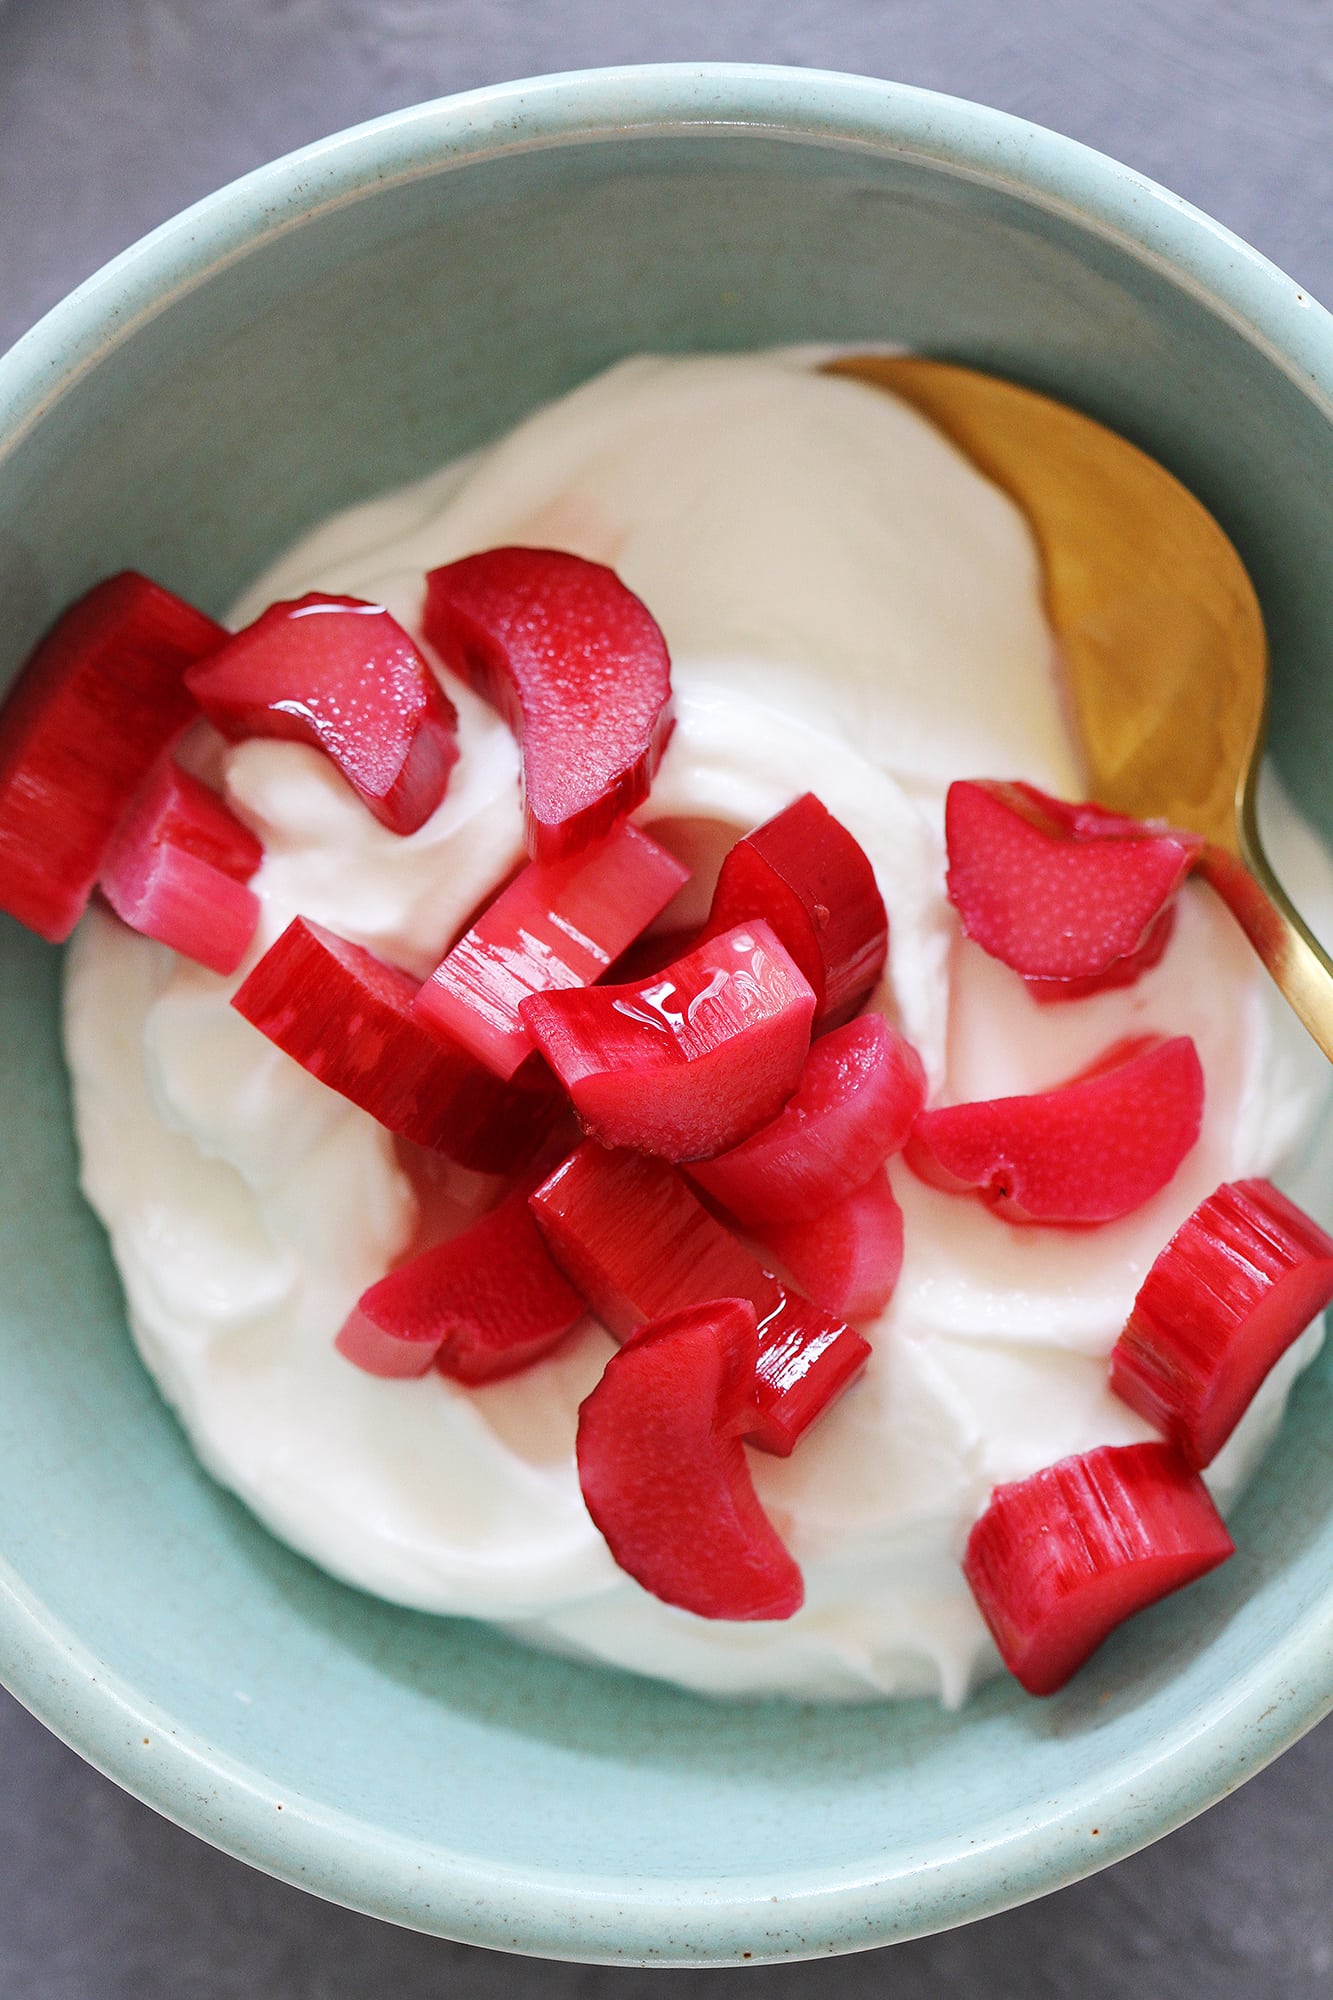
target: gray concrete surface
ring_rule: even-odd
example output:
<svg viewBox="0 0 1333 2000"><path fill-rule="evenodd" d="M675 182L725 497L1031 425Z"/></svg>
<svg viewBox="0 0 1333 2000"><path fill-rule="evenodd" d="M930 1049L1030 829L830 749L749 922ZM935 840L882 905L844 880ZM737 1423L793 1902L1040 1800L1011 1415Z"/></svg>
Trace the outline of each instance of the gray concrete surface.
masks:
<svg viewBox="0 0 1333 2000"><path fill-rule="evenodd" d="M876 73L983 99L1081 138L1156 176L1248 237L1320 297L1333 304L1333 17L1322 0L968 0L253 0L0 0L0 347L115 251L188 202L276 153L371 114L476 83L556 69L631 60L755 58ZM348 2000L354 1996L633 2000L668 1981L679 1994L713 1994L733 1973L630 1973L513 1960L411 1935L319 1903L211 1850L115 1790L0 1695L0 2000ZM744 1973L752 2000L870 2000L1131 2000L1320 2000L1333 1993L1333 1724L1326 1725L1225 1804L1147 1853L1041 1903L945 1936L854 1959Z"/></svg>

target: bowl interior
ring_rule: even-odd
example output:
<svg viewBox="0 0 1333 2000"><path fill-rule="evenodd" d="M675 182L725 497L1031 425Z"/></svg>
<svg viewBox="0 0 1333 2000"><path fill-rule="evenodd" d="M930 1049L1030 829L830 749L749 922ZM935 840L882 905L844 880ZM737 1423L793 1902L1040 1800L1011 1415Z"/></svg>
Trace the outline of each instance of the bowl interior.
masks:
<svg viewBox="0 0 1333 2000"><path fill-rule="evenodd" d="M1326 1650L1333 1555L1333 1366L1306 1376L1277 1454L1243 1505L1239 1558L1193 1593L1138 1620L1064 1696L1038 1704L996 1684L957 1718L923 1702L825 1711L777 1703L717 1707L648 1683L529 1654L485 1628L405 1614L341 1588L277 1544L202 1473L131 1351L105 1241L79 1196L57 1031L59 956L6 923L0 942L3 1309L0 1313L0 1669L24 1701L115 1777L200 1833L312 1889L428 1930L552 1955L716 1962L853 1948L979 1914L1083 1873L1174 1825L1262 1762L1333 1700ZM1333 834L1320 760L1333 706L1333 600L1320 571L1333 526L1333 444L1322 405L1240 316L1090 198L1120 171L1059 141L1063 201L986 165L986 144L1011 121L881 86L851 144L832 81L751 78L738 116L703 129L687 80L661 81L652 119L572 116L578 85L416 114L255 178L210 205L215 252L175 224L32 335L0 370L0 681L67 599L108 570L135 564L217 612L279 548L324 513L430 469L627 351L889 338L998 369L1081 405L1159 455L1217 514L1252 568L1274 644L1276 753L1305 812Z"/></svg>

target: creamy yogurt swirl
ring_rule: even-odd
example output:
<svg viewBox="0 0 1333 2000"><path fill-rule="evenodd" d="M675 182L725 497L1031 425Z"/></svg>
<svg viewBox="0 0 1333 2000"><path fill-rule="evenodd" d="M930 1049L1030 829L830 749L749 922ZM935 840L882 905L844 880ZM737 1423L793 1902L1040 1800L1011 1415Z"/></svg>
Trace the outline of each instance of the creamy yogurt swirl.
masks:
<svg viewBox="0 0 1333 2000"><path fill-rule="evenodd" d="M1074 1452L1150 1434L1106 1389L1106 1358L1146 1269L1183 1216L1222 1179L1294 1168L1326 1106L1327 1070L1206 888L1188 886L1168 954L1131 989L1039 1010L1016 977L962 940L943 894L942 803L951 777L994 774L1077 795L1079 771L1062 723L1033 540L1018 511L919 416L886 395L784 355L629 360L534 416L482 454L321 526L246 593L235 620L312 587L375 598L418 633L426 569L506 541L562 547L613 565L663 625L672 653L678 725L640 822L704 822L701 853L813 789L867 849L891 916L890 973L875 1000L921 1048L936 1102L1030 1090L1062 1080L1123 1034L1155 1029L1194 1036L1208 1085L1203 1136L1172 1184L1132 1217L1098 1231L1018 1230L891 1167L906 1222L906 1259L865 1376L786 1462L751 1454L758 1491L807 1576L806 1607L780 1626L710 1623L658 1603L616 1569L582 1505L572 1452L576 1412L613 1346L591 1322L537 1368L484 1389L371 1379L337 1355L332 1338L352 1304L411 1240L417 1202L389 1134L282 1055L227 1004L237 981L217 978L93 910L71 949L65 1025L86 1193L109 1229L138 1348L208 1468L280 1536L337 1575L396 1602L502 1622L531 1640L715 1693L844 1698L935 1693L952 1705L999 1663L958 1568L965 1535L993 1486ZM438 813L407 839L379 827L324 758L302 746L256 740L226 749L201 725L187 751L265 842L255 958L299 912L425 976L469 913L522 857L516 746L493 712L444 674L460 712L462 756ZM1208 1477L1226 1505L1259 1458L1317 1332L1286 1356ZM1333 930L1333 865L1279 798L1269 811L1274 854L1303 907ZM481 1211L494 1189L458 1172L446 1189L460 1221Z"/></svg>

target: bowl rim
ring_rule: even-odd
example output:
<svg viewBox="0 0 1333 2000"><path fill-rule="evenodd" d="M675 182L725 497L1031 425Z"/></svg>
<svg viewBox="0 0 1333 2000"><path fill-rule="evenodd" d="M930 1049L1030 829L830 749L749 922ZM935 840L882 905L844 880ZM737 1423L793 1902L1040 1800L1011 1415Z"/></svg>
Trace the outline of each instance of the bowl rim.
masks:
<svg viewBox="0 0 1333 2000"><path fill-rule="evenodd" d="M492 1948L585 1962L714 1965L796 1959L867 1948L985 1916L1072 1882L1179 1826L1261 1768L1333 1708L1333 1597L1309 1610L1282 1646L1233 1684L1224 1702L1030 1820L985 1843L941 1842L900 1866L851 1866L701 1885L690 1878L637 1880L505 1867L394 1833L313 1799L277 1794L262 1772L231 1757L117 1676L0 1561L0 1677L19 1700L98 1770L181 1826L283 1880L379 1918ZM1010 191L1106 236L1206 302L1322 410L1333 415L1333 319L1281 271L1221 225L1155 183L1082 144L992 108L904 84L834 72L740 63L678 63L577 71L502 83L391 113L282 156L184 210L112 260L36 323L0 361L0 462L92 368L148 321L228 265L334 209L388 187L524 151L651 134L754 133L789 142L886 151Z"/></svg>

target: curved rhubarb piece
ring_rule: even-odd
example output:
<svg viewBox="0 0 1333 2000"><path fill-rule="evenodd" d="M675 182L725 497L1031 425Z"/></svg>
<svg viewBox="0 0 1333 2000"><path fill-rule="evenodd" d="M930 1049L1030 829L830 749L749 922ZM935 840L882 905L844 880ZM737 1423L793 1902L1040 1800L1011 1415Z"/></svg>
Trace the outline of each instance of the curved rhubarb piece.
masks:
<svg viewBox="0 0 1333 2000"><path fill-rule="evenodd" d="M390 1377L420 1376L433 1364L452 1379L472 1386L520 1372L550 1352L585 1313L584 1303L553 1263L528 1205L528 1189L521 1186L479 1221L454 1238L419 1253L365 1291L334 1342L344 1356L369 1373Z"/></svg>
<svg viewBox="0 0 1333 2000"><path fill-rule="evenodd" d="M623 1341L647 1320L719 1297L745 1297L753 1304L759 1323L759 1359L754 1385L759 1414L749 1442L785 1457L814 1422L861 1373L871 1349L857 1332L818 1308L765 1269L705 1209L672 1166L642 1154L607 1151L591 1141L579 1146L530 1197L533 1212L554 1258L613 1336Z"/></svg>
<svg viewBox="0 0 1333 2000"><path fill-rule="evenodd" d="M1079 993L1060 995L1044 982L1040 998L1077 997L1106 985L1126 984L1160 957L1170 931L1161 918L1204 847L1199 836L1113 814L1093 804L1067 804L1027 784L979 780L952 783L946 800L947 891L968 937L1029 980L1079 982Z"/></svg>
<svg viewBox="0 0 1333 2000"><path fill-rule="evenodd" d="M68 937L85 908L118 820L161 752L193 718L197 709L184 681L185 668L227 639L225 629L140 573L128 570L97 585L65 612L32 654L0 707L0 907L53 943Z"/></svg>
<svg viewBox="0 0 1333 2000"><path fill-rule="evenodd" d="M1204 1098L1203 1072L1191 1038L1146 1036L1118 1042L1078 1076L1046 1092L941 1108L921 1114L904 1149L907 1162L923 1181L949 1192L974 1193L1009 1222L1059 1225L1102 1224L1134 1211L1169 1182L1199 1136Z"/></svg>
<svg viewBox="0 0 1333 2000"><path fill-rule="evenodd" d="M234 1007L305 1069L394 1132L478 1171L506 1172L526 1162L549 1135L560 1114L561 1100L554 1088L505 1086L461 1049L448 1047L421 1027L411 1012L418 985L406 973L311 921L297 917L256 964L231 1000Z"/></svg>
<svg viewBox="0 0 1333 2000"><path fill-rule="evenodd" d="M795 1091L776 1118L734 1149L690 1166L690 1178L743 1226L764 1232L779 1224L810 1221L856 1192L885 1160L902 1148L926 1098L925 1074L914 1048L879 1015L865 1015L813 1042Z"/></svg>
<svg viewBox="0 0 1333 2000"><path fill-rule="evenodd" d="M519 1004L521 1022L566 1089L584 1128L607 1146L632 1148L673 1160L699 1159L727 1149L772 1119L796 1086L809 1045L815 995L766 923L742 925L708 941L645 982L530 995Z"/></svg>
<svg viewBox="0 0 1333 2000"><path fill-rule="evenodd" d="M1177 904L1172 900L1153 921L1138 949L1116 960L1101 973L1083 978L1057 979L1025 977L1026 990L1039 1005L1055 1004L1086 998L1105 991L1129 987L1162 959L1174 933Z"/></svg>
<svg viewBox="0 0 1333 2000"><path fill-rule="evenodd" d="M757 1228L753 1232L762 1246L815 1304L852 1323L875 1320L886 1308L900 1275L904 1251L903 1216L882 1168L864 1185L813 1219Z"/></svg>
<svg viewBox="0 0 1333 2000"><path fill-rule="evenodd" d="M858 843L813 794L808 793L736 843L724 859L703 936L712 937L743 921L764 920L770 925L809 982L816 996L815 1031L839 1026L857 1012L881 977L888 949L888 919L871 864Z"/></svg>
<svg viewBox="0 0 1333 2000"><path fill-rule="evenodd" d="M417 996L415 1011L424 1026L439 1029L506 1080L532 1052L534 1044L519 1016L519 1003L531 993L584 987L599 979L688 879L688 871L667 850L625 821L605 838L563 862L527 865L491 902L467 933L455 944Z"/></svg>
<svg viewBox="0 0 1333 2000"><path fill-rule="evenodd" d="M801 1572L761 1508L740 1437L752 1413L757 1336L754 1311L748 1300L726 1298L685 1309L645 1325L608 1363L600 1382L580 1407L576 1445L580 1482L589 1513L619 1567L659 1599L704 1618L736 1620L784 1620L799 1610L805 1596Z"/></svg>
<svg viewBox="0 0 1333 2000"><path fill-rule="evenodd" d="M235 971L249 946L260 916L258 899L244 886L262 861L262 845L217 795L169 759L163 759L142 787L110 843L99 874L99 883L112 909L132 928L167 945L222 975Z"/></svg>
<svg viewBox="0 0 1333 2000"><path fill-rule="evenodd" d="M1006 1665L1028 1692L1042 1696L1060 1689L1112 1631L1129 1616L1210 1571L1234 1552L1234 1545L1202 1481L1168 1444L1145 1443L1096 1449L1061 1461L1020 1481L998 1487L968 1536L963 1571Z"/></svg>
<svg viewBox="0 0 1333 2000"><path fill-rule="evenodd" d="M1333 1298L1333 1239L1266 1180L1255 1179L1222 1185L1188 1217L1152 1265L1110 1358L1110 1381L1113 1392L1162 1431L1192 1467L1208 1466L1232 1432L1270 1368Z"/></svg>
<svg viewBox="0 0 1333 2000"><path fill-rule="evenodd" d="M231 740L262 736L308 743L325 752L380 823L401 836L416 831L441 804L457 754L457 713L410 636L385 608L354 598L310 593L297 600L276 603L189 673L188 683L200 706L219 730Z"/></svg>
<svg viewBox="0 0 1333 2000"><path fill-rule="evenodd" d="M527 848L536 862L557 861L584 848L644 800L672 730L670 664L666 641L649 611L609 568L558 550L505 547L467 557L428 573L423 630L444 661L502 712L521 744Z"/></svg>

